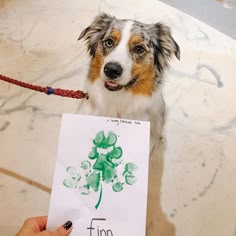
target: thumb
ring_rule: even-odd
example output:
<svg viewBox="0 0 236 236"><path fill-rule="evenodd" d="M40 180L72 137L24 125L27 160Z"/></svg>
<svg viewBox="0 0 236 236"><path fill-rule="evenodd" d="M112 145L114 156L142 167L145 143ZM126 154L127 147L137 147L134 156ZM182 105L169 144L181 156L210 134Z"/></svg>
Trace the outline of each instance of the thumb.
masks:
<svg viewBox="0 0 236 236"><path fill-rule="evenodd" d="M51 232L51 235L54 236L68 236L72 230L72 223L71 221L67 221L65 224L59 227L54 231Z"/></svg>

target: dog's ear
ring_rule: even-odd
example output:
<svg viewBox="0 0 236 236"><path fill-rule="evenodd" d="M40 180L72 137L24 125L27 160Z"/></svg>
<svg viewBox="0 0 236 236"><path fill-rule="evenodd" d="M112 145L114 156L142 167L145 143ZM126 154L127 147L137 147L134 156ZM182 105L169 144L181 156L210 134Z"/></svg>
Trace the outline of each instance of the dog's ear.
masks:
<svg viewBox="0 0 236 236"><path fill-rule="evenodd" d="M103 13L99 15L98 15L90 25L82 31L78 39L79 40L83 38L87 41L88 50L91 56L94 56L95 54L98 43L102 38L108 29L113 19L116 19L104 13Z"/></svg>
<svg viewBox="0 0 236 236"><path fill-rule="evenodd" d="M150 30L151 38L151 43L154 49L154 53L155 63L159 72L163 72L166 67L168 66L169 62L169 61L172 57L174 54L180 61L180 49L178 45L172 37L171 34L170 28L161 23L157 23L153 25L152 26Z"/></svg>

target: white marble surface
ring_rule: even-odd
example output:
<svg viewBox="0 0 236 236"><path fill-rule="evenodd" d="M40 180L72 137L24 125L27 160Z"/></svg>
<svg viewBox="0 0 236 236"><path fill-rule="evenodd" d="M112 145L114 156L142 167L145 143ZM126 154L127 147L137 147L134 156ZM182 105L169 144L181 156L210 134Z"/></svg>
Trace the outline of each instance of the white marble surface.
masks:
<svg viewBox="0 0 236 236"><path fill-rule="evenodd" d="M167 23L172 29L174 37L181 47L181 62L173 61L165 85L165 98L168 110L168 116L166 125L167 147L165 154L161 191L161 206L168 219L174 226L174 231L169 236L236 236L236 230L236 157L236 100L235 87L236 45L235 41L194 19L156 0L113 0L61 1L53 0L49 1L43 0L34 1L0 0L0 73L34 84L72 89L83 89L83 82L86 75L89 60L82 42L78 42L77 39L82 29L87 26L96 14L104 11L121 18L131 18L150 23L160 21ZM12 236L27 217L47 214L50 197L49 193L52 181L56 156L61 113L65 112L76 113L79 101L74 99L49 96L14 86L0 81L0 231L0 235Z"/></svg>

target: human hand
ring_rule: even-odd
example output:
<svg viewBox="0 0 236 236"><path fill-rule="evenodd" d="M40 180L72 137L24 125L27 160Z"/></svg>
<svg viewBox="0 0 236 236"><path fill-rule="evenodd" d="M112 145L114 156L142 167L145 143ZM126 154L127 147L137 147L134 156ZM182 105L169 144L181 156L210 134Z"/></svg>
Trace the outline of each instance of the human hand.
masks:
<svg viewBox="0 0 236 236"><path fill-rule="evenodd" d="M47 217L45 216L41 216L43 217L36 217L27 219L20 230L16 235L17 236L68 236L72 230L72 222L70 221L68 221L63 225L57 228L56 230L52 231L46 231Z"/></svg>

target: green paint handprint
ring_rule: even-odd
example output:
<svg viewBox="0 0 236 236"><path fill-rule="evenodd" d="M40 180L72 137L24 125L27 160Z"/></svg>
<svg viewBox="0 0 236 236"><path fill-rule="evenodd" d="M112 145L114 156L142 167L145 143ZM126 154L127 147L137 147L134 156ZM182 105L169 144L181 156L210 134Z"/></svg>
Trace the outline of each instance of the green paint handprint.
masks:
<svg viewBox="0 0 236 236"><path fill-rule="evenodd" d="M73 189L75 188L79 188L81 194L85 195L89 195L91 191L98 192L99 190L99 198L95 207L97 210L101 202L103 193L102 188L102 183L108 184L111 183L114 192L120 192L124 189L124 185L133 185L136 181L136 177L134 173L137 169L136 165L133 163L124 163L121 159L123 152L122 147L116 146L117 140L117 136L114 132L110 131L106 137L103 131L99 131L93 141L94 145L88 155L89 160L83 161L80 167L79 173L76 168L72 166L68 167L65 171L69 174L70 178L66 178L63 183L65 187Z"/></svg>

